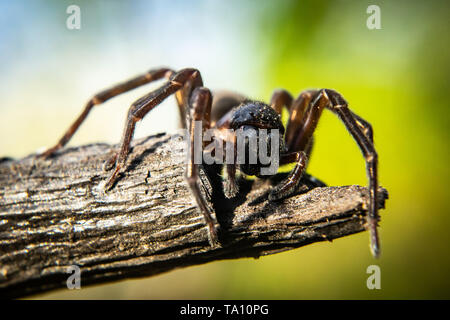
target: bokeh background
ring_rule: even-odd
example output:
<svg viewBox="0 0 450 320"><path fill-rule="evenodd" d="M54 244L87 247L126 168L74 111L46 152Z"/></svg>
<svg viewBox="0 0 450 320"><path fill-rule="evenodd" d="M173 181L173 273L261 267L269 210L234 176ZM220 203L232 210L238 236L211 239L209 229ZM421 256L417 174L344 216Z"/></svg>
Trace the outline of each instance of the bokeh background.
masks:
<svg viewBox="0 0 450 320"><path fill-rule="evenodd" d="M296 95L305 88L322 87L334 88L345 96L353 110L373 124L376 146L379 154L380 182L391 193L385 210L381 211L382 258L374 260L369 253L367 232L254 260L221 261L175 271L155 277L125 281L73 290L60 290L32 297L70 299L92 298L133 299L347 299L450 298L449 221L449 84L450 78L449 1L93 1L0 1L0 156L22 157L43 147L53 145L77 115L88 98L101 89L157 66L195 67L201 70L206 85L213 89L225 88L245 93L250 97L268 100L274 88L286 88ZM366 184L364 162L359 150L338 119L326 111L319 124L309 172L331 185ZM121 96L94 110L70 143L76 145L102 141L116 144L120 139L128 105L154 87L149 85ZM174 99L169 99L138 125L136 137L164 131L175 132L178 122ZM374 263L381 267L381 290L368 290L366 268ZM81 30L66 29L67 8L72 3L81 8ZM381 30L368 30L366 8L373 3L381 8Z"/></svg>

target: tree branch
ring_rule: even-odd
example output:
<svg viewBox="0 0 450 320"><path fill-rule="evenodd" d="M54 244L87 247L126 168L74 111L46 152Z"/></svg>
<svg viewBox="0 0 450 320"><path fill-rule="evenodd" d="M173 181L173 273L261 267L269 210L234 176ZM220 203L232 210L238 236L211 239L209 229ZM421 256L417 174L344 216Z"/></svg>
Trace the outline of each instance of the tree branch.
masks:
<svg viewBox="0 0 450 320"><path fill-rule="evenodd" d="M234 259L244 257L257 257L296 248L314 242L330 240L363 231L368 200L367 189L359 186L313 188L313 179L306 179L303 193L277 203L269 203L266 196L271 185L258 181L241 181L239 197L231 200L223 198L219 174L209 171L202 174L204 191L219 221L221 245L213 248L208 241L208 230L184 179L184 165L172 154L180 144L165 133L135 141L127 168L115 187L106 194L102 188L109 174L103 171L103 164L116 146L97 144L65 149L49 160L38 159L32 155L20 160L0 158L0 296L17 297L67 286L68 266L75 265L81 267L81 286L124 278L150 276L178 268L223 259ZM383 207L388 192L381 188L379 206Z"/></svg>

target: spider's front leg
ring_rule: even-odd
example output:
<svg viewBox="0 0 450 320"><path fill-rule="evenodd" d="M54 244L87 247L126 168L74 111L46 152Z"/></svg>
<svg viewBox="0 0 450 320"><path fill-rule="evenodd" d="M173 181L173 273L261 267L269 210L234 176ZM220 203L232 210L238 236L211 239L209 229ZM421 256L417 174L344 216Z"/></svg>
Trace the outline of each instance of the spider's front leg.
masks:
<svg viewBox="0 0 450 320"><path fill-rule="evenodd" d="M334 113L338 115L360 148L366 161L366 165L367 175L369 179L369 207L367 219L367 227L371 235L371 251L374 256L378 257L380 253L380 248L377 227L379 219L377 203L378 183L377 167L378 161L378 157L374 147L373 138L373 132L370 124L354 113L349 109L347 101L336 91L329 89L323 89L318 91L307 91L304 95L304 101L308 103L301 115L288 124L287 132L292 134L286 136L286 141L289 151L305 150L309 153L312 138L323 109L328 108Z"/></svg>
<svg viewBox="0 0 450 320"><path fill-rule="evenodd" d="M200 74L196 69L184 69L172 75L167 83L134 102L129 109L128 114L119 152L113 155L105 164L105 169L111 169L115 163L115 168L113 172L105 185L105 189L108 190L112 188L117 180L119 172L124 166L128 156L130 144L135 130L136 123L155 107L168 97L184 87L185 84L190 81L202 84ZM200 79L200 80L193 81L196 79Z"/></svg>
<svg viewBox="0 0 450 320"><path fill-rule="evenodd" d="M190 117L189 130L189 135L190 139L189 143L189 157L186 172L187 181L199 207L204 215L205 220L208 226L210 236L210 240L213 245L218 243L217 231L215 227L211 212L206 201L201 193L199 182L199 163L196 163L195 150L194 146L195 146L194 140L196 136L197 125L201 122L203 130L210 128L210 120L212 97L210 90L203 87L198 87L193 91L189 106Z"/></svg>
<svg viewBox="0 0 450 320"><path fill-rule="evenodd" d="M114 185L118 178L118 174L125 165L130 149L130 143L132 139L136 123L140 120L149 112L166 98L180 90L183 90L183 104L189 108L185 115L187 120L186 121L190 131L190 147L191 149L189 162L186 171L186 178L198 205L203 213L208 226L212 244L218 243L217 233L212 216L205 199L202 196L198 182L198 170L199 164L195 163L194 142L194 134L198 121L203 121L203 125L204 129L209 129L212 97L210 91L206 88L202 87L203 83L199 71L195 69L184 69L170 76L170 80L158 89L150 93L133 103L129 110L124 132L121 144L120 151L111 158L106 164L106 168L115 162L115 168L105 185L105 190L111 189Z"/></svg>
<svg viewBox="0 0 450 320"><path fill-rule="evenodd" d="M380 254L380 248L378 232L377 228L379 219L378 212L377 196L378 192L378 174L377 170L378 164L378 156L373 144L373 131L370 124L352 112L348 107L348 103L338 92L329 89L321 90L321 94L329 98L330 103L327 107L332 111L338 115L359 146L363 154L366 161L366 168L369 179L369 191L370 197L368 214L367 219L367 226L371 235L371 248L372 254L377 258Z"/></svg>
<svg viewBox="0 0 450 320"><path fill-rule="evenodd" d="M269 200L272 201L280 200L289 196L296 190L299 184L304 171L307 165L308 157L304 151L300 151L298 152L294 152L282 155L280 161L280 165L291 163L296 163L296 165L287 178L272 189L269 195Z"/></svg>
<svg viewBox="0 0 450 320"><path fill-rule="evenodd" d="M280 200L289 196L296 191L307 165L310 148L306 150L297 148L292 148L290 145L295 139L297 129L301 126L301 122L304 114L310 102L313 91L303 91L295 100L288 91L281 89L274 92L271 99L271 107L280 115L283 106L287 107L289 111L289 117L287 129L285 135L285 139L287 146L288 154L282 154L280 160L280 165L291 163L296 163L296 165L287 178L272 189L269 195L269 201L275 201Z"/></svg>

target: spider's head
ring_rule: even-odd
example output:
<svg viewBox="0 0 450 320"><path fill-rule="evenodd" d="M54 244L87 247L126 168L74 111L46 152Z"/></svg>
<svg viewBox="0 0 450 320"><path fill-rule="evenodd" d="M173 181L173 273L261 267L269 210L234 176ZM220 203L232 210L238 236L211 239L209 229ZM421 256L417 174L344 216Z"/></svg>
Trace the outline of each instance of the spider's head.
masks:
<svg viewBox="0 0 450 320"><path fill-rule="evenodd" d="M234 130L237 138L236 145L237 162L239 165L240 171L247 175L254 175L258 176L267 175L274 175L278 169L280 154L286 151L283 137L285 130L280 116L276 111L266 104L258 101L245 101L234 110L230 124L230 128Z"/></svg>

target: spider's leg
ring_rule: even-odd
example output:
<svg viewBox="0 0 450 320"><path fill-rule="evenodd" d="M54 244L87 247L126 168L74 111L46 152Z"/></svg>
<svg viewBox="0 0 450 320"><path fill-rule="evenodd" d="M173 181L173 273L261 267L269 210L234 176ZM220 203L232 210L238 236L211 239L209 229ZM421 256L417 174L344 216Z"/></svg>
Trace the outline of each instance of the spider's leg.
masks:
<svg viewBox="0 0 450 320"><path fill-rule="evenodd" d="M336 91L328 89L324 89L320 93L328 97L330 103L327 107L332 111L338 115L359 146L366 160L366 168L369 179L369 191L370 197L369 206L369 210L367 218L367 227L371 234L371 248L372 254L377 258L380 254L380 246L377 228L379 219L378 212L377 198L378 188L378 176L377 172L378 156L373 144L373 132L370 124L352 112L348 107L347 101Z"/></svg>
<svg viewBox="0 0 450 320"><path fill-rule="evenodd" d="M278 89L273 92L271 99L270 105L280 116L282 111L283 106L285 106L289 109L291 106L293 99L292 95L286 90L282 89Z"/></svg>
<svg viewBox="0 0 450 320"><path fill-rule="evenodd" d="M304 151L299 151L282 155L280 160L280 164L285 164L289 163L296 162L296 167L292 170L287 178L272 189L269 195L269 200L274 201L282 199L291 195L296 189L299 183L303 173L307 165L308 157Z"/></svg>
<svg viewBox="0 0 450 320"><path fill-rule="evenodd" d="M353 117L354 117L357 124L361 129L366 136L370 141L373 145L373 130L371 125L366 121L351 111L350 111Z"/></svg>
<svg viewBox="0 0 450 320"><path fill-rule="evenodd" d="M123 166L124 166L128 156L130 144L135 128L135 124L145 116L151 110L169 96L182 88L186 82L191 81L197 77L200 77L200 73L194 69L184 69L170 76L170 80L160 87L134 102L129 109L124 132L121 142L120 151L112 157L117 159L114 170L113 172L105 185L106 190L111 189L117 179L118 174ZM112 161L107 161L106 165L111 164Z"/></svg>
<svg viewBox="0 0 450 320"><path fill-rule="evenodd" d="M45 158L49 157L62 147L65 146L86 118L93 107L102 103L116 96L136 88L143 85L162 78L165 77L167 78L174 73L171 69L165 68L161 68L157 69L151 70L144 74L114 86L98 93L87 102L82 112L61 138L58 143L38 156Z"/></svg>
<svg viewBox="0 0 450 320"><path fill-rule="evenodd" d="M186 112L191 109L190 102L191 96L195 88L203 86L203 82L200 73L195 74L190 80L184 83L182 89L175 92L176 99L179 106L179 110L180 126L185 129L189 128L191 116L190 112ZM206 116L205 119L208 119L208 124L209 122L210 116ZM203 128L209 127L204 124L203 124Z"/></svg>
<svg viewBox="0 0 450 320"><path fill-rule="evenodd" d="M195 146L194 139L197 126L200 121L207 127L202 129L209 129L210 116L211 110L212 96L208 88L198 87L193 91L189 106L190 116L191 121L189 125L190 137L190 146L189 161L186 170L186 175L187 181L199 207L203 214L209 229L210 239L212 244L216 244L218 242L217 231L215 227L211 212L204 198L201 193L199 183L199 163L196 163L195 158Z"/></svg>
<svg viewBox="0 0 450 320"><path fill-rule="evenodd" d="M305 150L310 145L314 131L323 109L328 108L334 113L338 115L360 148L366 161L366 165L367 175L369 179L369 207L367 219L367 227L371 234L371 251L374 256L378 257L380 253L380 248L377 227L379 219L377 204L377 190L378 186L377 165L378 158L373 143L373 132L370 124L355 114L348 108L348 104L342 96L334 90L326 89L321 89L312 99L310 105L306 110L297 132L297 135L291 143L292 149L289 151Z"/></svg>
<svg viewBox="0 0 450 320"><path fill-rule="evenodd" d="M269 195L269 200L272 201L280 200L289 196L296 191L297 187L306 168L308 160L309 151L295 146L296 138L299 134L299 132L304 126L305 115L311 112L313 108L310 102L313 97L317 92L316 90L310 90L304 91L292 102L292 97L289 105L283 104L289 107L289 117L285 135L285 141L288 152L287 154L282 154L280 160L280 165L296 162L296 165L285 180L284 180L272 189ZM276 92L272 99L272 106L276 105L275 101L277 96L281 96L288 97L286 91L282 90Z"/></svg>
<svg viewBox="0 0 450 320"><path fill-rule="evenodd" d="M310 109L312 108L311 101L316 94L317 94L317 90L308 90L301 92L299 96L294 100L290 108L290 113L285 135L285 140L288 150L293 152L299 150L304 150L308 155L310 150L305 150L311 148L300 148L295 144L298 144L297 139L298 139L300 130L304 127L305 123L305 115L312 111ZM309 142L309 147L311 147L311 142Z"/></svg>

